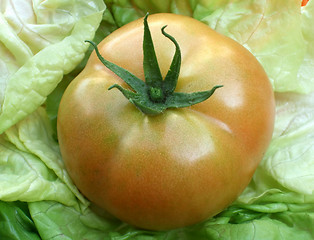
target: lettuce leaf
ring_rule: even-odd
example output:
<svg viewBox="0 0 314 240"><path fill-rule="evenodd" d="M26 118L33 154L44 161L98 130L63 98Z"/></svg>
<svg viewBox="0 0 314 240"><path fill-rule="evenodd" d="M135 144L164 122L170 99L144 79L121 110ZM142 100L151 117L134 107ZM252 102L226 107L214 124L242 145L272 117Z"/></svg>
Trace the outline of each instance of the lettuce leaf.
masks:
<svg viewBox="0 0 314 240"><path fill-rule="evenodd" d="M238 200L245 203L251 203L255 201L291 202L296 203L310 203L314 204L314 167L312 163L314 154L314 93L306 95L281 93L276 95L276 116L275 129L272 141L268 150L263 160L259 166L254 176L252 181Z"/></svg>
<svg viewBox="0 0 314 240"><path fill-rule="evenodd" d="M64 239L73 240L80 240L84 239L89 240L101 240L105 239L109 232L113 229L117 229L121 223L118 221L113 219L103 218L97 215L89 209L86 209L82 211L76 209L72 207L66 206L60 203L52 201L41 201L39 202L29 203L29 209L42 239L66 240Z"/></svg>
<svg viewBox="0 0 314 240"><path fill-rule="evenodd" d="M296 25L300 25L300 17L296 13L300 7L295 0L295 4L284 4L284 1L270 1L266 2L256 1L228 1L225 5L213 11L210 15L206 14L206 8L199 8L195 15L206 16L200 19L217 31L236 40L251 51L263 65L276 91L287 91L296 88L287 78L295 79L298 70L301 64L305 49L304 44L300 30ZM282 41L279 40L289 31L289 35ZM284 85L279 81L285 81ZM294 51L290 51L293 46Z"/></svg>
<svg viewBox="0 0 314 240"><path fill-rule="evenodd" d="M29 14L30 2L20 1L7 1L1 7L0 23L5 25L0 30L0 53L3 57L0 61L0 101L1 105L0 124L3 133L0 137L0 198L7 207L8 202L14 202L10 207L16 208L15 201L23 201L23 211L28 218L22 218L31 226L35 225L41 239L85 239L90 240L99 239L114 240L137 239L142 240L187 239L224 239L285 240L299 239L310 240L314 238L314 170L313 165L314 143L314 29L312 25L314 14L314 2L310 1L305 7L301 8L297 1L291 0L252 1L248 0L183 0L105 0L107 8L102 15L103 1L93 0L87 5L86 1L33 1L35 12ZM84 67L91 50L79 41L92 38L98 26L94 40L98 42L115 29L144 15L148 12L172 12L191 16L239 42L253 53L265 68L276 92L276 121L272 142L250 184L232 205L216 216L202 223L189 227L163 232L146 231L132 227L103 212L99 215L99 211L82 196L70 179L64 167L59 150L55 128L59 101L66 86ZM11 16L13 12L27 23L33 21L23 34L17 34L22 29L12 27L17 19ZM10 223L11 218L5 218L3 223L28 234L28 230ZM36 61L39 71L30 70ZM21 8L17 12L12 10L15 3ZM37 79L34 75L27 77L26 72L40 76L45 76ZM42 23L40 27L34 19L35 15ZM42 92L41 96L36 98L30 97ZM79 14L67 16L68 12ZM46 18L52 14L55 18ZM62 59L62 64L55 59ZM19 81L14 76L21 76ZM45 106L39 106L45 101ZM54 68L56 72L48 70Z"/></svg>
<svg viewBox="0 0 314 240"><path fill-rule="evenodd" d="M303 10L302 17L300 13L300 3L297 1L286 1L282 0L276 1L245 1L238 0L234 1L218 1L226 3L214 8L208 5L213 4L208 1L201 1L194 13L194 17L204 22L217 31L237 41L253 53L263 66L269 77L276 92L284 92L291 91L301 93L308 93L314 90L313 80L308 81L311 76L308 75L303 78L297 78L300 72L305 73L304 69L299 69L310 67L303 65L306 57L313 68L313 59L314 55L309 53L308 48L314 40L307 36L313 36L313 30L310 26L312 14L308 14L307 19L305 19L305 13L313 12L313 3L309 3Z"/></svg>
<svg viewBox="0 0 314 240"><path fill-rule="evenodd" d="M0 32L0 51L1 55L0 64L0 108L0 133L1 133L37 109L46 99L61 80L64 74L69 73L81 61L88 46L84 41L86 39L92 39L101 20L103 11L105 7L103 1L97 0L90 3L82 0L74 1L61 1L53 0L41 1L37 0L31 1L24 1L20 0L14 1L5 0L1 5L0 20L1 27Z"/></svg>
<svg viewBox="0 0 314 240"><path fill-rule="evenodd" d="M40 240L40 238L34 223L31 218L28 208L27 203L19 202L6 202L0 201L0 238L8 240Z"/></svg>
<svg viewBox="0 0 314 240"><path fill-rule="evenodd" d="M313 204L301 207L293 206L285 207L281 204L265 205L233 206L208 221L188 227L167 231L163 231L159 232L142 230L119 222L109 218L101 218L90 211L80 212L56 202L46 201L35 203L29 203L30 211L39 230L40 235L45 239L51 239L60 240L66 239L77 240L84 239L93 240L97 239L108 240L132 240L136 239L141 240L175 240L179 239L188 240L205 240L212 239L227 240L231 239L252 240L293 240L297 239L312 240L314 236L313 223L314 225L314 208Z"/></svg>
<svg viewBox="0 0 314 240"><path fill-rule="evenodd" d="M53 140L51 126L45 111L43 108L39 108L38 110L20 122L9 129L0 136L0 182L1 188L0 195L0 199L6 201L25 201L30 202L44 200L54 200L70 206L79 207L78 198L83 207L88 205L88 203L75 187L65 169L59 150L57 143Z"/></svg>
<svg viewBox="0 0 314 240"><path fill-rule="evenodd" d="M203 1L187 0L134 0L130 1L120 0L105 0L106 5L114 18L116 23L118 27L120 27L132 21L144 16L148 12L151 14L155 13L164 12L169 12L188 16L192 16L197 4Z"/></svg>
<svg viewBox="0 0 314 240"><path fill-rule="evenodd" d="M312 90L313 90L314 82L313 71L314 73L314 43L313 45L314 39L314 30L309 23L314 21L314 5L313 1L309 2L308 2L306 6L302 7L301 12L301 18L302 34L305 40L306 50L304 58L302 63L299 69L297 77L298 77L298 81L302 84L303 88L307 88L308 86L312 86L308 88Z"/></svg>

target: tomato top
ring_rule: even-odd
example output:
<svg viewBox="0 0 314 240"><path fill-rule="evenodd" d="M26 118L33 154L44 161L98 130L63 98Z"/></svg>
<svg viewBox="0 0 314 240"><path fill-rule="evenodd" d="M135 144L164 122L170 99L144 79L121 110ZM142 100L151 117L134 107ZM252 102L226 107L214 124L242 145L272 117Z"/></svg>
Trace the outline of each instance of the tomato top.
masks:
<svg viewBox="0 0 314 240"><path fill-rule="evenodd" d="M134 90L132 91L124 88L118 84L114 84L108 89L110 90L116 88L121 91L124 96L140 110L144 113L150 115L156 115L161 113L168 108L177 108L188 107L206 100L214 93L216 89L223 86L221 85L214 86L211 90L207 91L189 93L175 92L174 91L176 87L180 71L181 63L181 51L178 43L172 36L165 32L166 25L161 28L162 34L174 43L176 50L170 67L164 79L163 78L158 63L151 35L147 21L148 13L144 19L143 59L144 57L143 66L145 79L145 83L140 79L128 71L104 59L101 55L96 45L91 41L86 41L92 44L95 49L97 56L104 65L118 76Z"/></svg>

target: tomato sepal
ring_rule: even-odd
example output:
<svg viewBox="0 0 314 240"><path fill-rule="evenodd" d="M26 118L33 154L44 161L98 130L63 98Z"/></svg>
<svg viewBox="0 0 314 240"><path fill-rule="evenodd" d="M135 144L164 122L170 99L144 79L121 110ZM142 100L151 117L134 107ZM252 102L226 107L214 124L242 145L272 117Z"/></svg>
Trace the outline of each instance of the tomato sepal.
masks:
<svg viewBox="0 0 314 240"><path fill-rule="evenodd" d="M100 53L96 44L89 40L84 41L91 44L94 48L97 56L104 65L118 76L134 90L134 92L117 84L112 85L107 89L110 90L116 88L132 103L142 112L148 115L156 115L160 114L165 110L169 108L182 108L191 106L206 100L219 88L223 87L223 85L216 85L210 90L190 93L174 92L179 78L181 63L181 51L178 43L175 38L166 32L165 31L166 25L161 28L162 34L175 44L175 52L169 69L164 79L163 78L159 67L155 50L147 20L148 14L144 18L144 27L143 50L144 59L143 60L143 66L145 78L145 82L140 79L125 69L103 58Z"/></svg>

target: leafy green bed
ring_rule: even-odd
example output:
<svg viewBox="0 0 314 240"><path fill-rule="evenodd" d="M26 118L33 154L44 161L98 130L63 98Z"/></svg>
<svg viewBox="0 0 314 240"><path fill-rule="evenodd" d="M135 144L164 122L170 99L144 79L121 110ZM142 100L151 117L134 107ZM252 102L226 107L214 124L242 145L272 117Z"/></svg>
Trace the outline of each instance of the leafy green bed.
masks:
<svg viewBox="0 0 314 240"><path fill-rule="evenodd" d="M314 78L314 2L310 1L304 8L297 1L291 0L252 1L248 0L125 0L59 1L55 0L11 1L5 0L0 7L0 138L0 239L76 239L81 240L109 239L114 240L137 239L142 240L173 239L229 239L280 240L299 239L310 240L314 238ZM101 217L93 213L93 208L72 183L64 167L59 150L56 132L56 121L58 104L65 88L84 66L91 50L84 40L91 39L98 42L114 30L131 21L143 16L148 12L172 12L191 16L205 23L217 31L234 39L251 51L265 68L276 93L276 122L272 142L250 184L232 206L208 221L190 227L164 232L144 231L125 224L105 214Z"/></svg>

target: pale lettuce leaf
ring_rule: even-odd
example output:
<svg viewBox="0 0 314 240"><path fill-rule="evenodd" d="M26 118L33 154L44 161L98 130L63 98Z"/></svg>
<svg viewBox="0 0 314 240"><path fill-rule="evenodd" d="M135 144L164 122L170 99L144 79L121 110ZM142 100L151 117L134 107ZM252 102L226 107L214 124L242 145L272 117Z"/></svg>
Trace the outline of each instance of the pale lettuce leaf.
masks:
<svg viewBox="0 0 314 240"><path fill-rule="evenodd" d="M48 99L46 108L36 106L33 98L33 113L27 112L24 107L32 102L11 109L7 119L15 114L19 116L23 113L27 117L8 129L4 123L0 114L0 128L7 129L0 137L0 201L28 201L30 214L42 239L62 240L66 239L145 240L183 239L188 240L220 239L263 240L292 240L297 239L312 240L314 236L314 171L313 167L314 145L314 92L313 78L314 54L313 1L301 9L297 1L291 0L252 1L246 0L198 0L181 1L171 0L142 0L104 0L108 7L103 16L95 38L97 42L116 28L142 16L148 11L152 13L161 11L174 12L191 16L209 25L217 31L234 39L250 50L264 66L276 91L276 121L272 142L250 184L233 204L215 217L197 225L165 232L146 231L127 225L108 215L96 215L93 211L99 212L81 195L69 178L61 158L55 134L45 110L47 110L50 118L55 120L57 108L62 92L70 80L82 69L84 62L68 75ZM19 36L4 46L0 44L0 54L5 57L0 60L0 82L5 88L5 99L11 95L10 102L26 93L24 85L19 85L20 89L8 96L7 77L18 73L35 56L45 50L50 54L55 48L51 46L65 44L71 36L83 39L82 32L85 27L73 27L77 32L63 38L47 32L48 46L46 41L37 39L34 43L27 43ZM45 14L36 13L42 22L48 21L46 13L60 8L79 13L78 9L67 8L74 1L51 1L33 1L36 10L42 3ZM53 70L40 82L34 82L28 86L29 93L38 94L38 88L49 87L49 91L54 89L56 83ZM63 11L59 11L54 32L61 25L65 36L71 27L71 22ZM98 21L101 7L95 7L94 3L101 5L100 1L91 1L85 12L87 24L92 17ZM0 42L4 41L6 33L11 34L11 22L4 18L3 3L0 7L2 13L0 21L7 24L0 33ZM55 62L61 78L71 67L65 67ZM27 20L33 18L24 11L17 13ZM44 55L37 59L48 65L42 68L50 69ZM27 9L29 2L15 1ZM77 54L85 53L77 42ZM18 52L10 52L13 46L19 46ZM33 26L36 31L46 31L39 26ZM71 50L69 54L59 56L65 58L75 52ZM73 58L73 66L79 62L78 58ZM14 54L20 55L21 59L14 58ZM90 13L90 9L95 9L95 14ZM89 29L95 31L96 24ZM51 76L51 82L45 80ZM6 16L12 11L7 10Z"/></svg>
<svg viewBox="0 0 314 240"><path fill-rule="evenodd" d="M305 40L306 50L306 52L302 63L299 69L298 74L298 80L303 87L303 88L307 88L308 86L312 86L308 88L313 90L314 82L314 30L313 26L309 23L314 22L314 2L310 1L306 6L302 7L301 15L301 19L302 33Z"/></svg>
<svg viewBox="0 0 314 240"><path fill-rule="evenodd" d="M74 208L66 206L58 202L48 201L42 201L40 202L29 203L29 209L35 223L42 239L67 240L104 240L105 238L112 229L116 229L121 223L119 221L110 219L102 218L94 213L89 209L81 211Z"/></svg>
<svg viewBox="0 0 314 240"><path fill-rule="evenodd" d="M269 202L296 203L310 203L314 204L314 167L313 163L314 149L314 93L306 95L287 93L276 94L276 116L275 127L272 141L266 154L255 173L252 181L237 201L250 204L256 201L258 202L265 201Z"/></svg>
<svg viewBox="0 0 314 240"><path fill-rule="evenodd" d="M193 16L204 22L217 31L237 41L253 53L263 66L269 77L273 85L275 91L282 92L291 91L301 93L308 93L314 90L313 78L308 74L301 79L297 77L302 72L310 71L309 66L313 67L314 62L313 55L309 56L309 47L314 45L313 39L314 31L311 22L313 15L313 1L308 4L307 11L304 10L301 18L300 2L291 0L263 1L256 0L252 1L244 1L240 0L230 1L224 1L217 7L211 7L212 3L207 1L200 1ZM308 66L304 65L305 58L309 61ZM310 16L304 17L306 12ZM311 37L306 37L304 32Z"/></svg>
<svg viewBox="0 0 314 240"><path fill-rule="evenodd" d="M78 207L88 207L88 202L79 192L72 182L65 169L60 153L58 144L53 140L51 126L45 111L43 108L39 108L38 110L6 131L4 134L0 135L0 184L1 188L0 195L0 199L4 201L25 201L29 202L45 200L52 200L60 202L66 205Z"/></svg>
<svg viewBox="0 0 314 240"><path fill-rule="evenodd" d="M37 0L31 1L27 1L19 0L15 1L3 0L0 6L0 52L2 56L0 62L0 133L1 133L37 109L46 99L61 80L64 74L69 73L83 58L88 45L84 43L84 40L93 38L101 20L105 6L102 0L86 1L82 0L72 1L69 0L65 1L51 0L41 1Z"/></svg>
<svg viewBox="0 0 314 240"><path fill-rule="evenodd" d="M288 207L281 204L251 206L246 209L247 205L243 206L231 207L226 210L217 216L205 222L188 227L166 231L150 231L138 229L110 218L101 218L89 210L81 212L56 202L45 201L34 203L30 203L29 206L31 214L42 238L47 239L61 240L65 239L78 240L84 239L89 240L163 240L175 240L179 239L186 240L229 240L233 239L250 240L293 240L297 239L312 240L314 236L314 230L312 227L314 223L314 208L313 204L305 207Z"/></svg>

